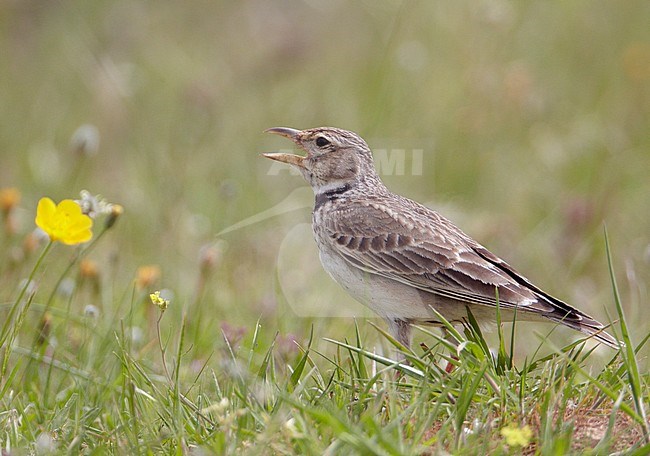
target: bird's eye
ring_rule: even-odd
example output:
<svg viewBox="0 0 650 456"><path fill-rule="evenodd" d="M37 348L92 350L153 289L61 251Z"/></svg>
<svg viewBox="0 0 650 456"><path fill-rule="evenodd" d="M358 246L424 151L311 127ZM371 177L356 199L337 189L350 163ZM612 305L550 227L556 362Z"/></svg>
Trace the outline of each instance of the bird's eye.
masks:
<svg viewBox="0 0 650 456"><path fill-rule="evenodd" d="M330 144L330 141L329 141L325 138L321 136L317 137L315 142L318 147L325 147Z"/></svg>

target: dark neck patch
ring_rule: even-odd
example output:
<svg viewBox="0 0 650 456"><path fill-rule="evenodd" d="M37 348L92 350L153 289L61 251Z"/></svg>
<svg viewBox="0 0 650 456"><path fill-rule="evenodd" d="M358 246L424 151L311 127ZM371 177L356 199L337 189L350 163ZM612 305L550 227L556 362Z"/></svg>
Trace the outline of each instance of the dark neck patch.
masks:
<svg viewBox="0 0 650 456"><path fill-rule="evenodd" d="M339 198L346 192L350 189L350 184L345 184L341 186L328 191L317 194L315 198L315 210L322 206L325 202L333 200Z"/></svg>

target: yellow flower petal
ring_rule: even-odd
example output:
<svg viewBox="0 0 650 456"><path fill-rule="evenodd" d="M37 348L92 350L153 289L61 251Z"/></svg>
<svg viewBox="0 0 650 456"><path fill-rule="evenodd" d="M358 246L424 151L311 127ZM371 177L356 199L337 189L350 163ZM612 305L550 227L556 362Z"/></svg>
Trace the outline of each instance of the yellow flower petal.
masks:
<svg viewBox="0 0 650 456"><path fill-rule="evenodd" d="M49 222L52 218L56 210L56 205L50 198L44 197L39 201L37 209L37 215L35 221L36 225L43 230L47 232L46 228Z"/></svg>
<svg viewBox="0 0 650 456"><path fill-rule="evenodd" d="M67 215L69 218L69 222L68 229L71 231L79 231L86 230L92 227L92 220L90 217L83 215L84 216L77 215L73 217L69 215Z"/></svg>
<svg viewBox="0 0 650 456"><path fill-rule="evenodd" d="M74 245L82 243L89 241L92 237L92 231L89 229L79 232L75 233L71 233L60 239L61 242L67 245Z"/></svg>
<svg viewBox="0 0 650 456"><path fill-rule="evenodd" d="M57 205L49 198L45 197L40 200L37 209L37 215L35 221L38 227L48 234L52 241L59 241L68 245L73 245L89 241L92 237L92 219L86 215L82 213L80 206L72 200L63 200Z"/></svg>
<svg viewBox="0 0 650 456"><path fill-rule="evenodd" d="M75 216L82 213L81 208L75 201L68 199L61 201L57 206L58 210L71 216Z"/></svg>

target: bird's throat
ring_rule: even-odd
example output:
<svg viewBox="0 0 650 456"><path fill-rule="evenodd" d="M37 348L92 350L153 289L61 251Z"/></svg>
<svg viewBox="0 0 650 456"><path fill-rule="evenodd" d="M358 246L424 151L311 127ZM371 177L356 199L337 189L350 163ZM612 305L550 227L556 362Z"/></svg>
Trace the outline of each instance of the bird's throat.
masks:
<svg viewBox="0 0 650 456"><path fill-rule="evenodd" d="M315 209L317 209L325 203L325 202L334 200L341 197L343 195L351 188L350 184L346 183L338 187L336 187L320 192L315 195Z"/></svg>

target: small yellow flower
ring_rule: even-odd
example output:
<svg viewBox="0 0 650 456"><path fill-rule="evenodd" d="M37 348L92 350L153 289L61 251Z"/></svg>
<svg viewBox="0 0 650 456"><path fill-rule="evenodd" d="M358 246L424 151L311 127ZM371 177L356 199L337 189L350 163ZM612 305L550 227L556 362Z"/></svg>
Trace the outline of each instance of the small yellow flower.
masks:
<svg viewBox="0 0 650 456"><path fill-rule="evenodd" d="M169 304L169 300L167 300L161 297L160 292L161 291L156 291L156 292L149 295L152 302L155 305L163 312L167 309Z"/></svg>
<svg viewBox="0 0 650 456"><path fill-rule="evenodd" d="M79 205L72 200L68 199L61 201L57 206L50 198L44 197L38 202L37 213L35 221L36 225L44 231L52 241L59 241L68 245L73 245L89 241L93 235L91 230L93 223L91 218L83 214Z"/></svg>
<svg viewBox="0 0 650 456"><path fill-rule="evenodd" d="M500 433L505 440L506 444L511 447L525 447L529 445L531 441L533 434L531 428L527 425L520 428L513 424L501 429Z"/></svg>

